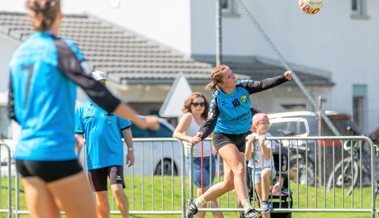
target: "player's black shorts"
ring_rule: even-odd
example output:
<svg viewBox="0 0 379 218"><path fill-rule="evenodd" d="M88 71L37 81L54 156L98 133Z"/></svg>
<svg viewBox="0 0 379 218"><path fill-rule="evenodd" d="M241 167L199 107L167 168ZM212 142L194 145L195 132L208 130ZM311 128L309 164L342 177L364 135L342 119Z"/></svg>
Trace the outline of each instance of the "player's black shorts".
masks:
<svg viewBox="0 0 379 218"><path fill-rule="evenodd" d="M232 144L236 145L237 149L241 152L245 152L245 146L247 133L241 134L235 135L237 134L228 134L216 132L213 132L213 144L217 151L224 146L228 144Z"/></svg>
<svg viewBox="0 0 379 218"><path fill-rule="evenodd" d="M40 178L47 183L55 181L60 179L66 177L79 173L82 169L77 159L64 161L42 161L20 160L16 160L16 167L19 173L24 177L30 177L35 176Z"/></svg>
<svg viewBox="0 0 379 218"><path fill-rule="evenodd" d="M110 184L122 184L124 189L125 188L125 184L123 174L123 167L121 166L108 166L110 167L101 168L93 170L89 170L88 172L89 178L92 184L94 192L102 191L106 191L107 189L107 177L111 178L110 179Z"/></svg>

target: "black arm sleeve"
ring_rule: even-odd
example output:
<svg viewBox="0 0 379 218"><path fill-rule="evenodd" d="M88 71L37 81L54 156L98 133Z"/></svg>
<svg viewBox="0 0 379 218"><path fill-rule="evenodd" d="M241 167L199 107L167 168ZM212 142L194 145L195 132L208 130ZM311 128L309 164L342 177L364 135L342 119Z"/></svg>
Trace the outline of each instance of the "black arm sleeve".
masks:
<svg viewBox="0 0 379 218"><path fill-rule="evenodd" d="M14 95L12 83L12 77L10 74L9 79L9 85L8 89L9 87L8 96L8 116L12 119L18 123L19 123L15 115L14 106Z"/></svg>
<svg viewBox="0 0 379 218"><path fill-rule="evenodd" d="M203 124L200 128L199 132L203 132L203 134L201 138L203 140L209 136L213 131L217 123L217 121L219 114L220 113L216 102L217 102L216 99L213 99L211 103L211 107L209 111L207 120Z"/></svg>
<svg viewBox="0 0 379 218"><path fill-rule="evenodd" d="M272 88L281 84L287 81L287 80L283 75L275 77L272 78L268 78L260 81L257 81L242 83L242 87L243 86L248 90L250 94L259 92Z"/></svg>
<svg viewBox="0 0 379 218"><path fill-rule="evenodd" d="M83 68L81 67L81 63L73 52L68 46L68 45L61 40L55 40L57 48L58 54L58 69L72 81L81 87L90 98L98 105L108 112L113 112L120 103L119 99L112 95L108 89L90 76L89 72L85 72Z"/></svg>

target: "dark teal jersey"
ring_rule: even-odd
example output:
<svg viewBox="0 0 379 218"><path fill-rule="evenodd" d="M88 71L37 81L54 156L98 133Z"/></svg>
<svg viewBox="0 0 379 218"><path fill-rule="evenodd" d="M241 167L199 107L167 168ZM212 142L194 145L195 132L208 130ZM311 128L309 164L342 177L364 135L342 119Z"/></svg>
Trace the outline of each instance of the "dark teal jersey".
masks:
<svg viewBox="0 0 379 218"><path fill-rule="evenodd" d="M76 155L74 149L75 144L74 131L74 119L76 95L76 88L78 84L83 89L89 97L93 98L95 102L111 112L117 107L120 101L116 98L102 85L90 76L91 68L87 63L76 44L69 40L58 38L47 32L34 32L15 52L10 63L10 75L8 104L9 116L20 124L21 128L20 137L19 141L16 146L15 155L15 159L47 161L76 159Z"/></svg>
<svg viewBox="0 0 379 218"><path fill-rule="evenodd" d="M249 132L251 125L251 121L252 117L250 95L279 85L287 81L284 76L277 76L279 77L270 78L260 81L256 81L248 80L238 81L233 93L227 94L222 91L222 89L218 89L214 92L210 103L210 107L208 117L206 121L202 126L199 131L203 133L202 139L205 139L213 131L221 133L238 135L239 134L243 134Z"/></svg>

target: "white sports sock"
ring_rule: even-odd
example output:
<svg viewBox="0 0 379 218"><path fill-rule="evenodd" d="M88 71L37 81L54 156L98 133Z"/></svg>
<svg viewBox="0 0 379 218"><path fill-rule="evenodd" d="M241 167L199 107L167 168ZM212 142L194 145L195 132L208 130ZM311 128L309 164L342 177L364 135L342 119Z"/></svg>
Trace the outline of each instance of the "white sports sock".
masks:
<svg viewBox="0 0 379 218"><path fill-rule="evenodd" d="M203 196L199 196L201 197L196 198L194 202L195 202L195 204L198 208L202 206L202 205L206 203L206 202Z"/></svg>
<svg viewBox="0 0 379 218"><path fill-rule="evenodd" d="M251 209L253 208L249 200L250 199L245 199L241 201L241 203L244 209L245 213Z"/></svg>

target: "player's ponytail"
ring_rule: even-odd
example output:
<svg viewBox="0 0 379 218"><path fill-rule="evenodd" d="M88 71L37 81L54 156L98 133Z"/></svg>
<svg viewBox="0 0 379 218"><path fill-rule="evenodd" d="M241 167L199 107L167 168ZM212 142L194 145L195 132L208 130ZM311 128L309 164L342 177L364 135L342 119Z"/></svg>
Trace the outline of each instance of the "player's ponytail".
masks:
<svg viewBox="0 0 379 218"><path fill-rule="evenodd" d="M32 18L33 24L34 29L42 32L50 30L51 27L55 20L60 9L60 0L27 0L25 6L26 4L26 8L30 11L28 15Z"/></svg>
<svg viewBox="0 0 379 218"><path fill-rule="evenodd" d="M229 66L222 64L213 69L211 73L211 80L212 80L206 87L206 89L211 89L209 90L215 91L217 88L217 84L221 83L222 81L222 72Z"/></svg>

